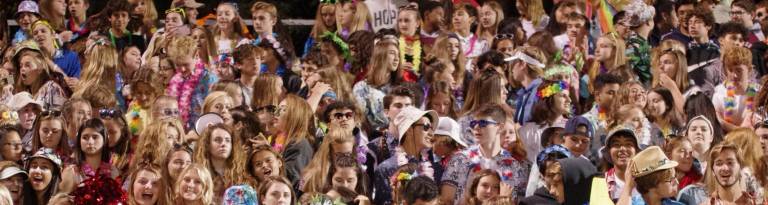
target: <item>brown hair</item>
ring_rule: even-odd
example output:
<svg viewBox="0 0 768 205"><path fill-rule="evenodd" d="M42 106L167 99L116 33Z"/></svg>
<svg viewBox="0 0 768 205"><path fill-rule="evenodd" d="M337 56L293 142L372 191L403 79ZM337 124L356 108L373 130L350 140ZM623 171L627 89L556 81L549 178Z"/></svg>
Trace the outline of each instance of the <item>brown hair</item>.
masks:
<svg viewBox="0 0 768 205"><path fill-rule="evenodd" d="M290 94L284 99L286 106L278 109L285 109L285 111L277 112L282 114L277 117L283 118L282 128L279 128L287 137L285 144L288 145L301 142L301 141L306 139L311 144L315 144L314 133L309 131L314 131L314 121L315 123L314 113L306 100L296 95Z"/></svg>
<svg viewBox="0 0 768 205"><path fill-rule="evenodd" d="M443 81L439 81L431 84L431 85L428 91L428 96L426 102L426 110L433 110L432 102L436 96L440 94L448 96L450 100L450 108L447 114L447 116L453 119L458 119L458 116L456 106L456 100L454 96L450 86L447 82Z"/></svg>
<svg viewBox="0 0 768 205"><path fill-rule="evenodd" d="M761 184L766 184L766 177L767 173L766 166L766 162L763 155L764 152L759 141L759 137L751 128L738 128L728 133L725 137L725 141L732 143L740 148L741 148L742 168L750 168L752 172L760 183ZM715 163L712 160L711 163Z"/></svg>
<svg viewBox="0 0 768 205"><path fill-rule="evenodd" d="M668 49L666 50L654 49L651 54L652 60L652 86L656 87L660 85L660 75L664 72L661 70L661 59L664 55L669 54L673 56L677 62L675 65L677 71L674 76L668 76L673 78L677 87L680 91L684 91L688 89L689 84L688 75L688 67L686 57L684 52L678 50Z"/></svg>
<svg viewBox="0 0 768 205"><path fill-rule="evenodd" d="M479 185L481 179L488 176L496 178L501 184L501 178L495 170L484 169L475 174L475 175L468 187L466 187L464 194L464 200L463 204L474 205L479 205L484 204L476 198L477 192L476 192Z"/></svg>
<svg viewBox="0 0 768 205"><path fill-rule="evenodd" d="M487 70L472 80L466 92L465 102L461 111L462 115L465 115L475 111L481 107L484 103L496 103L501 104L507 99L502 99L501 93L502 89L506 89L502 83L506 80L502 75L495 71L491 70Z"/></svg>
<svg viewBox="0 0 768 205"><path fill-rule="evenodd" d="M276 106L279 104L280 98L281 93L276 91L274 89L279 82L282 82L282 80L279 76L272 74L266 74L266 73L258 76L254 82L253 86L254 88L252 98L251 106L255 109L263 106L272 105Z"/></svg>
<svg viewBox="0 0 768 205"><path fill-rule="evenodd" d="M738 146L728 141L724 141L721 143L716 145L709 150L709 154L706 167L704 181L706 186L705 189L710 191L714 191L719 184L718 183L715 175L713 174L714 170L715 159L722 153L727 150L731 150L735 153L736 159L740 167L743 168L743 163L744 161L742 157L741 150ZM736 171L736 174L740 174L740 171ZM741 180L741 177L738 177L738 180Z"/></svg>
<svg viewBox="0 0 768 205"><path fill-rule="evenodd" d="M248 161L246 163L247 173L251 175L254 179L256 179L259 184L268 179L259 179L253 171L253 162L252 162L255 155L261 152L268 152L274 155L277 160L278 160L284 165L284 160L282 155L276 151L269 145L261 145L253 148L248 157ZM287 173L284 166L281 166L279 172L279 176L284 177L286 177Z"/></svg>
<svg viewBox="0 0 768 205"><path fill-rule="evenodd" d="M242 174L245 170L245 165L244 161L245 159L242 143L238 137L235 137L230 128L222 124L210 125L203 133L202 133L193 153L193 161L198 164L207 169L212 173L214 178L221 178L224 188L245 182L245 180ZM218 176L211 161L211 153L214 149L211 147L211 142L214 140L212 134L216 130L222 130L231 135L231 147L230 156L225 160L226 168L222 176Z"/></svg>
<svg viewBox="0 0 768 205"><path fill-rule="evenodd" d="M296 200L296 194L292 187L292 185L290 181L284 177L279 177L269 176L265 182L261 183L257 190L258 192L258 198L263 204L263 200L265 200L269 190L269 188L276 184L283 184L288 187L291 192L291 199L289 204L295 204Z"/></svg>
<svg viewBox="0 0 768 205"><path fill-rule="evenodd" d="M667 168L669 169L660 170L650 173L650 174L638 177L635 180L637 184L636 188L639 193L644 194L648 193L651 189L656 187L660 184L670 179L675 180L675 175L674 168Z"/></svg>
<svg viewBox="0 0 768 205"><path fill-rule="evenodd" d="M337 126L332 124L318 149L314 154L312 159L302 173L302 181L304 182L302 192L318 192L322 191L324 185L332 179L326 177L330 172L334 154L333 145L336 144L351 143L355 144L355 138L352 132L348 132L347 130Z"/></svg>

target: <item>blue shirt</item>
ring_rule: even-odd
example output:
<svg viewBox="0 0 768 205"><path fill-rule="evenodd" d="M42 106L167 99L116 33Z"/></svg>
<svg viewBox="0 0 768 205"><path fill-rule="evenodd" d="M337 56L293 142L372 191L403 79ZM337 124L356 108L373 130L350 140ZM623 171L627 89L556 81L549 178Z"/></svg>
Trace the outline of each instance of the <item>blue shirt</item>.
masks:
<svg viewBox="0 0 768 205"><path fill-rule="evenodd" d="M539 78L531 82L531 84L525 88L519 89L517 93L518 98L516 102L516 108L515 121L523 124L531 120L531 116L533 105L538 101L538 97L536 96L536 92L539 86L543 81Z"/></svg>
<svg viewBox="0 0 768 205"><path fill-rule="evenodd" d="M15 45L23 41L30 39L30 36L25 32L21 29L19 29L14 35L14 36L12 40L12 45Z"/></svg>
<svg viewBox="0 0 768 205"><path fill-rule="evenodd" d="M78 78L80 77L81 69L81 64L79 58L77 54L67 49L63 48L57 50L54 56L53 60L56 65L60 67L65 74L69 77Z"/></svg>

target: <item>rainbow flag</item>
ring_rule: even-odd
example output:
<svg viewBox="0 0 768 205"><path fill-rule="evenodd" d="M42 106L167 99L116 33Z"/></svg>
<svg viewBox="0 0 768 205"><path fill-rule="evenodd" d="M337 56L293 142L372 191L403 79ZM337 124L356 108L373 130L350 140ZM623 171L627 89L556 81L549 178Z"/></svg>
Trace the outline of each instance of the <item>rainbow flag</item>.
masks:
<svg viewBox="0 0 768 205"><path fill-rule="evenodd" d="M595 9L590 6L587 7L586 16L591 19L595 13L598 22L601 29L601 33L606 33L615 31L613 24L613 16L617 13L616 9L605 0L595 0L599 2L598 7L596 11L592 10ZM591 0L587 0L587 5L591 5Z"/></svg>

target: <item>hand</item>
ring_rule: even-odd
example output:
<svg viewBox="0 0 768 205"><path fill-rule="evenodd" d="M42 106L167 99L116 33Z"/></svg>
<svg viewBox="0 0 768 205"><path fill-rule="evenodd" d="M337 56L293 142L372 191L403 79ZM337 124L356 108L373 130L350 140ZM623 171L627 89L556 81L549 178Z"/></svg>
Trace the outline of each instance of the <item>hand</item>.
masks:
<svg viewBox="0 0 768 205"><path fill-rule="evenodd" d="M679 90L679 88L677 88L677 86L674 80L672 80L669 76L664 73L661 73L659 78L659 82L661 86L670 90L676 89L674 90Z"/></svg>
<svg viewBox="0 0 768 205"><path fill-rule="evenodd" d="M415 74L414 67L413 63L409 62L404 62L406 63L401 64L402 68L406 71L414 71Z"/></svg>
<svg viewBox="0 0 768 205"><path fill-rule="evenodd" d="M424 176L428 176L428 177L433 179L434 181L434 172L435 172L432 166L431 162L422 162L421 165L419 174Z"/></svg>
<svg viewBox="0 0 768 205"><path fill-rule="evenodd" d="M353 200L356 202L360 205L371 205L371 202L369 198L363 195L359 195Z"/></svg>
<svg viewBox="0 0 768 205"><path fill-rule="evenodd" d="M62 179L59 184L59 193L70 193L75 190L76 187L78 182L75 181L76 171L76 167L73 165L69 165L63 170L61 175Z"/></svg>
<svg viewBox="0 0 768 205"><path fill-rule="evenodd" d="M634 176L632 174L631 170L634 168L635 164L634 160L630 160L629 164L627 166L626 170L624 174L625 185L624 189L627 189L632 190L636 185Z"/></svg>
<svg viewBox="0 0 768 205"><path fill-rule="evenodd" d="M512 195L514 192L514 188L510 185L509 184L504 182L500 182L500 196L512 196Z"/></svg>
<svg viewBox="0 0 768 205"><path fill-rule="evenodd" d="M71 41L73 36L73 32L71 31L65 31L60 33L59 34L60 40L63 42L69 42Z"/></svg>
<svg viewBox="0 0 768 205"><path fill-rule="evenodd" d="M331 85L323 82L316 82L314 86L311 88L310 93L312 95L322 95L331 90Z"/></svg>
<svg viewBox="0 0 768 205"><path fill-rule="evenodd" d="M175 27L168 29L170 30L166 32L166 35L177 36L186 36L190 34L190 30L189 27L185 26L177 26L179 27Z"/></svg>

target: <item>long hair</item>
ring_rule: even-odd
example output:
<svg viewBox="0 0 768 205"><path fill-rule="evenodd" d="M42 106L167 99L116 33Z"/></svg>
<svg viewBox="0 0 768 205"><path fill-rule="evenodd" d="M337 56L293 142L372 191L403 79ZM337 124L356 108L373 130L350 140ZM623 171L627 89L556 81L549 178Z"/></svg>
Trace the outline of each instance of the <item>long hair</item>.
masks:
<svg viewBox="0 0 768 205"><path fill-rule="evenodd" d="M205 113L212 112L214 104L216 101L224 99L228 99L232 102L234 107L234 102L233 98L224 91L213 91L206 96L204 100L202 108L204 114Z"/></svg>
<svg viewBox="0 0 768 205"><path fill-rule="evenodd" d="M714 135L712 146L722 141L724 135L725 135L721 125L718 120L716 111L712 102L711 98L704 93L697 93L688 97L684 106L684 110L687 115L686 119L689 119L689 121L700 115L704 117L709 120L712 126Z"/></svg>
<svg viewBox="0 0 768 205"><path fill-rule="evenodd" d="M322 15L322 9L326 7L330 7L334 9L334 15L335 17L336 8L334 4L326 3L320 3L318 6L315 17L315 23L312 28L310 35L311 37L315 39L319 39L320 35L321 35L326 32L332 32L336 30L336 24L330 25L331 26L329 29L329 25L325 25Z"/></svg>
<svg viewBox="0 0 768 205"><path fill-rule="evenodd" d="M260 74L254 82L253 96L252 100L251 105L254 109L264 106L271 105L277 106L281 100L282 90L277 92L274 88L283 81L279 76L272 74Z"/></svg>
<svg viewBox="0 0 768 205"><path fill-rule="evenodd" d="M374 40L376 36L373 32L362 30L350 34L348 41L348 46L354 46L355 50L355 54L352 57L352 67L349 72L354 73L366 72L370 72L368 67L371 61L371 58L375 52L374 47ZM318 67L322 67L322 65L318 64Z"/></svg>
<svg viewBox="0 0 768 205"><path fill-rule="evenodd" d="M40 6L39 10L41 18L42 19L47 19L50 23L52 27L52 28L56 30L54 32L58 33L58 31L64 31L65 29L65 15L63 15L59 16L54 9L53 7L52 9L53 4L53 0L39 0L41 1L37 4Z"/></svg>
<svg viewBox="0 0 768 205"><path fill-rule="evenodd" d="M47 63L47 58L40 52L42 51L22 50L14 60L14 64L16 76L15 82L16 82L14 94L23 91L27 91L34 95L38 92L38 91L45 83L54 78L54 72L52 68ZM32 63L34 64L36 68L42 70L36 81L30 85L24 85L23 81L21 78L20 71L21 67L20 62L24 56L29 56L33 57Z"/></svg>
<svg viewBox="0 0 768 205"><path fill-rule="evenodd" d="M397 178L402 174L406 174L410 175L415 178L415 172L421 167L415 163L409 163L399 166L393 174L388 178L390 185L392 189L392 198L393 204L402 204L401 202L405 200L405 188L410 180L411 179Z"/></svg>
<svg viewBox="0 0 768 205"><path fill-rule="evenodd" d="M201 181L202 189L201 198L202 204L213 204L214 194L214 185L211 173L206 166L199 164L193 163L179 174L178 178L175 183L174 187L175 187L174 201L176 201L176 204L182 204L178 202L183 202L181 190L182 183L185 181L184 176L189 173L196 173Z"/></svg>
<svg viewBox="0 0 768 205"><path fill-rule="evenodd" d="M191 160L193 153L192 149L185 143L181 144L174 144L171 150L167 152L166 157L162 159L161 169L162 179L163 177L161 189L165 189L161 199L165 201L170 203L174 199L175 189L174 183L177 181L180 174L176 176L176 179L172 179L171 175L169 171L169 164L174 163L171 161L174 153L179 152L184 152L188 154ZM151 164L155 164L152 161ZM141 159L140 157L136 159Z"/></svg>
<svg viewBox="0 0 768 205"><path fill-rule="evenodd" d="M459 53L455 59L451 59L451 53L449 52L450 48L449 39L453 39L460 43L461 42L455 34L451 34L447 35L442 35L438 37L435 41L433 48L433 52L428 55L433 55L438 58L450 61L454 65L454 69L453 76L458 86L459 85L463 85L465 77L466 72L466 68L465 68L467 60L463 50L462 50L461 46L458 46ZM442 51L440 52L434 52L436 51Z"/></svg>
<svg viewBox="0 0 768 205"><path fill-rule="evenodd" d="M103 85L110 86L110 88L114 88L116 84L115 77L118 71L118 64L122 64L122 62L119 58L115 48L111 45L107 44L97 44L92 45L89 52L86 53L87 57L82 72L80 80L76 88L76 93L83 92L86 88L98 85ZM122 76L125 78L130 76Z"/></svg>
<svg viewBox="0 0 768 205"><path fill-rule="evenodd" d="M621 85L618 91L614 97L611 102L610 109L608 110L613 111L617 110L621 107L628 104L633 104L636 103L632 101L631 94L631 88L636 85L638 85L642 87L644 89L639 92L645 92L644 87L642 83L636 80L632 80L627 82L621 84Z"/></svg>
<svg viewBox="0 0 768 205"><path fill-rule="evenodd" d="M287 178L283 177L279 177L269 176L265 181L265 182L260 184L257 191L258 191L258 198L262 203L268 193L267 193L270 187L277 184L282 184L288 187L291 192L291 199L289 204L295 204L296 200L296 194L293 188L291 183Z"/></svg>
<svg viewBox="0 0 768 205"><path fill-rule="evenodd" d="M497 172L498 171L487 169L483 169L476 174L469 185L464 193L464 204L473 205L479 205L484 203L477 198L477 188L479 185L481 179L487 176L496 178L501 184L501 178Z"/></svg>
<svg viewBox="0 0 768 205"><path fill-rule="evenodd" d="M112 120L119 125L120 138L115 146L108 148L112 153L113 158L112 165L119 169L123 171L127 171L128 167L131 157L130 157L132 150L131 142L133 141L133 134L129 130L127 122L122 114L119 110L115 110L116 114L103 120ZM114 136L106 136L110 138ZM107 141L104 142L107 143Z"/></svg>
<svg viewBox="0 0 768 205"><path fill-rule="evenodd" d="M614 33L608 33L598 38L608 40L613 48L612 53L612 58L603 64L603 63L596 61L593 62L591 67L588 71L590 82L594 82L594 79L600 74L600 68L601 64L605 66L608 70L609 73L616 69L621 69L618 67L625 65L627 61L627 58L624 54L626 49L626 45L624 41L616 36L618 35Z"/></svg>
<svg viewBox="0 0 768 205"><path fill-rule="evenodd" d="M302 175L303 182L304 182L302 191L306 193L313 192L322 192L325 184L331 180L331 178L325 178L331 172L331 168L335 151L332 146L347 143L351 143L355 144L355 138L352 132L348 132L347 130L334 125L329 128L329 130L318 149L309 163L305 168Z"/></svg>
<svg viewBox="0 0 768 205"><path fill-rule="evenodd" d="M663 122L665 121L670 123L668 124L673 127L682 127L684 123L683 119L679 119L682 117L675 108L673 96L669 90L665 88L660 87L651 90L650 92L653 92L661 96L662 99L666 105L667 109L660 118L655 117L651 115L647 116L651 122L656 122L654 123Z"/></svg>
<svg viewBox="0 0 768 205"><path fill-rule="evenodd" d="M369 196L368 178L366 173L361 167L358 163L354 155L346 154L335 156L335 160L333 160L333 164L330 171L325 175L327 178L324 193L332 189L333 176L339 169L344 168L352 168L355 170L357 181L355 188L355 192L360 195Z"/></svg>
<svg viewBox="0 0 768 205"><path fill-rule="evenodd" d="M195 147L193 158L193 162L199 164L213 173L215 178L221 177L225 187L241 183L245 181L242 174L245 170L245 159L242 144L238 138L233 135L231 129L222 124L210 125L205 131L204 131ZM230 155L226 160L226 168L222 176L216 176L215 169L213 166L211 152L215 149L211 147L211 142L214 140L212 134L216 130L222 130L231 135L231 150Z"/></svg>
<svg viewBox="0 0 768 205"><path fill-rule="evenodd" d="M524 9L523 13L521 13L521 16L531 21L534 26L538 26L541 22L543 18L546 14L544 10L542 1L538 0L522 0L518 2L520 2Z"/></svg>
<svg viewBox="0 0 768 205"><path fill-rule="evenodd" d="M30 180L25 180L23 185L22 192L21 192L23 204L48 204L48 201L59 191L58 186L61 180L61 167L60 167L48 159L44 159L49 161L53 165L51 170L52 174L50 182L43 192L43 201L37 201L37 197L36 192L33 188ZM32 159L30 159L25 166L25 169L28 173L30 170L30 164Z"/></svg>
<svg viewBox="0 0 768 205"><path fill-rule="evenodd" d="M331 85L331 90L335 92L337 96L337 101L341 101L356 102L356 99L351 90L352 86L351 82L353 77L349 74L334 68L323 68L315 72L322 77L320 81Z"/></svg>
<svg viewBox="0 0 768 205"><path fill-rule="evenodd" d="M232 28L231 33L227 34L227 38L233 42L232 48L234 49L235 45L240 38L245 37L244 29L244 25L242 17L240 16L236 6L231 3L226 2L218 3L217 9L226 6L230 7L232 9L235 16L230 23L232 24ZM217 42L222 31L220 26L217 24L212 27L211 32L212 30L213 36Z"/></svg>
<svg viewBox="0 0 768 205"><path fill-rule="evenodd" d="M688 75L688 67L686 58L685 54L681 51L669 49L667 50L654 49L651 56L652 58L652 86L655 87L660 86L660 74L665 73L661 69L661 57L667 54L669 54L673 56L677 62L675 65L676 69L675 76L669 76L674 80L677 87L680 91L684 91L688 89L689 84Z"/></svg>
<svg viewBox="0 0 768 205"><path fill-rule="evenodd" d="M391 66L391 62L395 59L390 59L390 55L388 53L388 48L394 47L397 51L398 47L398 43L392 39L388 39L379 41L374 47L372 59L370 69L368 73L366 78L369 85L376 87L380 87L385 85L388 83L394 83L399 80L397 80L401 72L400 66L394 71L389 71L389 67ZM399 57L399 54L395 55Z"/></svg>
<svg viewBox="0 0 768 205"><path fill-rule="evenodd" d="M502 84L505 80L503 76L497 72L491 69L484 72L472 80L466 92L467 94L465 99L465 103L461 112L463 116L473 112L482 106L483 104L490 103L502 104L507 99L502 99L501 93L503 89L507 88Z"/></svg>
<svg viewBox="0 0 768 205"><path fill-rule="evenodd" d="M208 58L213 58L218 57L218 53L216 45L212 32L208 29L204 27L196 27L192 29L192 34L196 31L198 31L202 32L203 36L200 38L204 38L206 40L206 44L202 45L202 49L206 52L208 56L203 57L203 60L207 60ZM212 63L214 62L210 62L208 63Z"/></svg>
<svg viewBox="0 0 768 205"><path fill-rule="evenodd" d="M170 127L175 129L179 134L180 138L185 134L183 131L183 127L181 123L178 119L173 119L168 118L164 119L159 119L154 121L143 129L137 144L133 158L131 161L135 163L141 160L145 160L146 156L150 156L152 159L152 163L160 164L166 159L164 158L171 149L171 145L166 142L168 134L167 129ZM176 143L180 143L181 140L177 140Z"/></svg>
<svg viewBox="0 0 768 205"><path fill-rule="evenodd" d="M503 10L501 6L498 2L494 1L487 1L483 3L483 6L488 6L496 13L496 17L493 21L493 23L490 28L486 29L482 25L478 24L477 30L476 33L478 36L482 36L486 32L491 34L494 35L496 34L498 30L498 26L504 18L504 14ZM483 14L479 14L478 17L477 21L479 22L481 17L479 16Z"/></svg>
<svg viewBox="0 0 768 205"><path fill-rule="evenodd" d="M101 163L109 163L111 159L111 152L108 143L106 129L102 121L98 118L94 118L86 121L78 130L77 135L74 152L75 156L75 160L78 168L82 168L83 165L87 163L86 160L86 154L83 152L81 143L82 135L84 130L89 128L95 130L101 137L103 142L101 150Z"/></svg>
<svg viewBox="0 0 768 205"><path fill-rule="evenodd" d="M42 143L40 137L41 139L40 131L42 122L47 121L59 121L62 127L60 131L61 135L60 140L57 147L52 148L61 156L67 156L71 153L71 149L68 143L69 138L67 135L66 131L64 131L65 127L65 121L61 115L56 115L52 114L45 116L38 115L33 125L32 132L33 132L32 147L33 152L43 147Z"/></svg>
<svg viewBox="0 0 768 205"><path fill-rule="evenodd" d="M138 177L138 174L143 171L151 173L157 176L157 178L159 181L158 185L153 186L160 186L157 200L156 205L166 205L171 203L163 196L166 196L165 192L168 190L164 187L169 179L163 177L160 165L149 163L139 163L138 167L131 172L128 179L132 179L131 180L128 185L127 194L128 192L128 205L137 205L135 197L133 193L136 188L134 184Z"/></svg>
<svg viewBox="0 0 768 205"><path fill-rule="evenodd" d="M763 154L764 152L759 141L759 137L751 128L738 128L728 133L725 138L725 143L731 143L737 146L742 150L741 154L742 162L741 164L742 168L750 168L752 172L760 183L758 184L766 184L766 176L767 175L765 168L766 161L763 160Z"/></svg>
<svg viewBox="0 0 768 205"><path fill-rule="evenodd" d="M714 170L714 162L716 158L724 151L729 150L735 152L736 156L737 162L740 168L744 168L744 161L742 151L738 146L732 143L726 141L716 145L711 148L709 153L707 161L708 161L704 176L705 188L708 192L714 192L719 184L717 181L716 176L713 174ZM735 170L734 174L740 175L741 170ZM738 177L739 182L742 177ZM737 184L736 186L741 186Z"/></svg>
<svg viewBox="0 0 768 205"><path fill-rule="evenodd" d="M555 99L559 93L555 93L547 97L542 97L533 105L532 112L532 116L531 121L540 124L552 125L555 122L551 121L558 116L562 114L564 116L568 115L568 113L558 113L553 109L556 105L555 103ZM541 90L550 86L559 83L559 81L546 81L540 84L536 92L541 92Z"/></svg>
<svg viewBox="0 0 768 205"><path fill-rule="evenodd" d="M286 141L286 145L302 142L301 141L307 139L313 145L315 140L313 132L315 118L314 117L314 113L310 106L304 98L291 94L284 99L286 103L285 111L278 117L283 118L280 129L287 138Z"/></svg>
<svg viewBox="0 0 768 205"><path fill-rule="evenodd" d="M432 83L430 87L428 92L428 96L426 100L426 110L433 110L433 106L432 103L435 97L440 94L448 96L450 100L450 108L448 111L447 116L453 119L458 119L458 116L456 103L456 99L452 92L450 84L444 81L439 81Z"/></svg>
<svg viewBox="0 0 768 205"><path fill-rule="evenodd" d="M358 2L345 0L341 0L336 3L337 6L336 9L337 14L346 4L352 4L354 11L353 18L349 29L347 30L351 33L360 30L366 30L366 24L371 18L368 7L362 2ZM345 26L341 24L340 19L337 19L337 32L341 31Z"/></svg>

